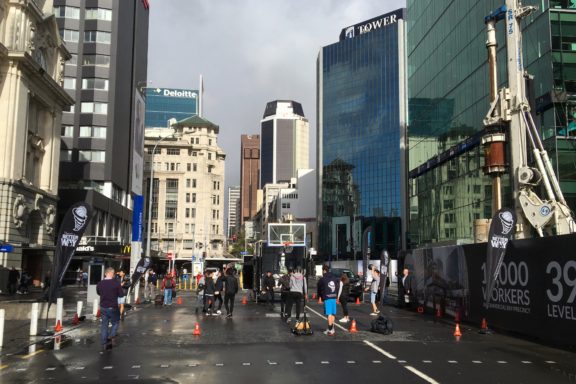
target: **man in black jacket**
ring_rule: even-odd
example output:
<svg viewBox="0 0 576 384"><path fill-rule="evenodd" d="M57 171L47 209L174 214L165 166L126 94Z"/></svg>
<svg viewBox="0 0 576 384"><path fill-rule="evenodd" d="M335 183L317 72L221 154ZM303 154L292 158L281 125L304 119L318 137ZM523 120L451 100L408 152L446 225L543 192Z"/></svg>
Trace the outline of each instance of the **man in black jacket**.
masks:
<svg viewBox="0 0 576 384"><path fill-rule="evenodd" d="M265 276L263 280L263 293L265 293L270 309L274 309L274 294L275 280L273 276L271 271L267 271Z"/></svg>
<svg viewBox="0 0 576 384"><path fill-rule="evenodd" d="M205 305L204 312L208 316L212 315L212 310L214 302L214 298L215 286L212 276L212 271L206 271L205 283L204 298Z"/></svg>
<svg viewBox="0 0 576 384"><path fill-rule="evenodd" d="M222 292L224 288L224 282L225 278L223 274L222 274L220 270L216 271L217 276L215 282L215 293L214 295L215 299L215 303L217 302L218 304L216 310L216 314L220 315L221 314L221 310L223 303L223 299Z"/></svg>
<svg viewBox="0 0 576 384"><path fill-rule="evenodd" d="M403 268L403 275L400 281L399 286L399 292L398 296L399 300L399 307L411 307L414 300L414 282L413 277L410 273L409 268Z"/></svg>
<svg viewBox="0 0 576 384"><path fill-rule="evenodd" d="M238 280L235 275L237 271L233 268L229 268L226 272L226 276L224 279L224 292L225 290L224 299L224 305L227 312L227 318L231 318L233 315L235 296L239 289L239 285Z"/></svg>
<svg viewBox="0 0 576 384"><path fill-rule="evenodd" d="M333 336L335 333L334 322L337 310L336 301L339 289L340 280L329 272L329 266L325 264L322 268L323 277L317 282L317 289L318 297L321 297L324 303L324 312L328 320L328 329L323 333L329 336Z"/></svg>

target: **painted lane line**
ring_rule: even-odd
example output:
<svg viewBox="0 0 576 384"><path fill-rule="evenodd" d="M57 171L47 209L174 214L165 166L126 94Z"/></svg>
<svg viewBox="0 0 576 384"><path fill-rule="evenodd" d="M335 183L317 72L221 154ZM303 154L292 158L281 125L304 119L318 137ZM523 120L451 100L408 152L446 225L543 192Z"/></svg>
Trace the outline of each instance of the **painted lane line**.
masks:
<svg viewBox="0 0 576 384"><path fill-rule="evenodd" d="M401 366L405 368L414 374L431 384L439 384L439 382L415 368L411 366L407 365L403 365ZM385 351L379 347L370 342L366 340L362 341L369 346L382 354L392 360L396 360L395 356Z"/></svg>
<svg viewBox="0 0 576 384"><path fill-rule="evenodd" d="M104 365L103 370L109 370L113 369L113 366L105 366Z"/></svg>
<svg viewBox="0 0 576 384"><path fill-rule="evenodd" d="M507 364L507 361L497 361L498 364Z"/></svg>
<svg viewBox="0 0 576 384"><path fill-rule="evenodd" d="M252 364L249 362L243 362L242 365L245 366L249 366Z"/></svg>
<svg viewBox="0 0 576 384"><path fill-rule="evenodd" d="M321 364L326 365L330 364L330 362L328 361L321 361Z"/></svg>
<svg viewBox="0 0 576 384"><path fill-rule="evenodd" d="M472 363L477 364L482 364L482 361L474 360L473 359Z"/></svg>
<svg viewBox="0 0 576 384"><path fill-rule="evenodd" d="M383 362L379 360L373 360L372 363L376 364L380 364Z"/></svg>
<svg viewBox="0 0 576 384"><path fill-rule="evenodd" d="M362 341L369 346L382 354L390 359L395 360L396 360L396 357L388 352L387 352L374 344L371 342L366 340Z"/></svg>
<svg viewBox="0 0 576 384"><path fill-rule="evenodd" d="M520 361L524 364L532 364L532 362L530 361Z"/></svg>
<svg viewBox="0 0 576 384"><path fill-rule="evenodd" d="M40 353L44 352L44 350L38 350L34 352L27 355L22 356L21 358L23 359L27 359L32 357Z"/></svg>
<svg viewBox="0 0 576 384"><path fill-rule="evenodd" d="M196 367L199 365L196 363L192 363L187 365L189 367Z"/></svg>
<svg viewBox="0 0 576 384"><path fill-rule="evenodd" d="M544 361L548 364L556 364L556 362L554 361Z"/></svg>
<svg viewBox="0 0 576 384"><path fill-rule="evenodd" d="M83 370L86 368L83 366L79 366L74 368L76 370Z"/></svg>
<svg viewBox="0 0 576 384"><path fill-rule="evenodd" d="M55 367L48 367L47 366L46 371L53 371L57 368Z"/></svg>
<svg viewBox="0 0 576 384"><path fill-rule="evenodd" d="M413 373L429 383L434 384L438 384L440 383L429 376L423 373L415 368L411 366L406 365L404 367Z"/></svg>
<svg viewBox="0 0 576 384"><path fill-rule="evenodd" d="M408 362L405 360L398 360L398 363L404 364Z"/></svg>
<svg viewBox="0 0 576 384"><path fill-rule="evenodd" d="M215 366L219 367L223 367L224 365L224 363L216 363Z"/></svg>
<svg viewBox="0 0 576 384"><path fill-rule="evenodd" d="M303 365L303 362L301 361L295 361L295 365Z"/></svg>
<svg viewBox="0 0 576 384"><path fill-rule="evenodd" d="M277 362L273 361L267 360L268 364L271 365L277 365Z"/></svg>
<svg viewBox="0 0 576 384"><path fill-rule="evenodd" d="M311 311L311 312L324 319L325 320L327 320L327 317L324 316L318 312L308 306L305 307ZM335 322L334 321L334 326L335 326L346 332L349 332L349 330Z"/></svg>
<svg viewBox="0 0 576 384"><path fill-rule="evenodd" d="M448 360L448 363L452 364L456 364L459 362L455 360Z"/></svg>
<svg viewBox="0 0 576 384"><path fill-rule="evenodd" d="M134 380L138 380L139 379L139 375L128 375L128 377L134 379Z"/></svg>
<svg viewBox="0 0 576 384"><path fill-rule="evenodd" d="M347 360L347 364L356 364L356 361L349 360L348 362Z"/></svg>
<svg viewBox="0 0 576 384"><path fill-rule="evenodd" d="M161 363L160 368L169 368L169 364L162 364Z"/></svg>
<svg viewBox="0 0 576 384"><path fill-rule="evenodd" d="M134 365L130 368L135 369L140 369L141 367L141 365Z"/></svg>
<svg viewBox="0 0 576 384"><path fill-rule="evenodd" d="M27 371L27 368L19 368L15 370L18 372L23 372ZM8 365L4 366L4 367L8 367L6 366Z"/></svg>

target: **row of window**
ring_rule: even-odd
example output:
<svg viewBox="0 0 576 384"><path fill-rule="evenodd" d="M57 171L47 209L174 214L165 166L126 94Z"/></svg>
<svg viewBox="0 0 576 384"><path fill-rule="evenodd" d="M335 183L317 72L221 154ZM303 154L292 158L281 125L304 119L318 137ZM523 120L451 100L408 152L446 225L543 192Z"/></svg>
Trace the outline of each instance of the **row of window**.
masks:
<svg viewBox="0 0 576 384"><path fill-rule="evenodd" d="M109 80L100 78L83 78L82 81L82 89L85 90L93 89L98 90L109 90ZM76 89L76 78L72 77L64 77L63 84L63 88L68 89Z"/></svg>
<svg viewBox="0 0 576 384"><path fill-rule="evenodd" d="M195 240L187 239L183 239L183 249L194 249L194 247L201 248L200 242L196 243ZM174 235L175 231L174 230L174 223L165 223L164 228L164 234ZM184 233L189 234L194 233L195 229L195 225L187 223L184 226ZM151 223L151 233L158 233L158 223L154 222L155 223ZM219 234L219 225L212 225L212 234ZM213 244L213 249L216 249L218 247Z"/></svg>
<svg viewBox="0 0 576 384"><path fill-rule="evenodd" d="M85 13L85 20L95 20L112 21L112 9L96 8L86 8ZM54 9L54 14L57 18L80 19L80 8L76 7L66 6L55 6Z"/></svg>
<svg viewBox="0 0 576 384"><path fill-rule="evenodd" d="M111 44L111 33L102 31L93 30L89 31L84 31L84 43L96 43ZM65 42L78 43L79 41L80 32L76 30L62 29L60 32L61 37Z"/></svg>
<svg viewBox="0 0 576 384"><path fill-rule="evenodd" d="M79 137L88 138L93 138L106 139L106 133L107 127L101 126L79 126ZM63 137L73 137L74 126L70 125L62 125L61 136Z"/></svg>
<svg viewBox="0 0 576 384"><path fill-rule="evenodd" d="M83 66L96 66L109 67L110 63L110 56L106 55L96 54L87 54L82 56L82 62ZM72 52L70 60L65 63L68 65L78 65L78 55L73 53Z"/></svg>
<svg viewBox="0 0 576 384"><path fill-rule="evenodd" d="M89 150L80 150L78 152L79 156L78 161L81 162L105 162L105 151ZM60 160L68 162L72 161L72 156L73 150L61 150L60 155Z"/></svg>

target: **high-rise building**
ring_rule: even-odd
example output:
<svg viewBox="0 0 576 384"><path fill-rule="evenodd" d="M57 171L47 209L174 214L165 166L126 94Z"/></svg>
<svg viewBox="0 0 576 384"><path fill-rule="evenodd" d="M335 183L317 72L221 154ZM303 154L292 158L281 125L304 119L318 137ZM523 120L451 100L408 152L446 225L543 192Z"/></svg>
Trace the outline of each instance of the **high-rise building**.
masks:
<svg viewBox="0 0 576 384"><path fill-rule="evenodd" d="M489 90L485 16L503 5L503 1L483 0L465 0L454 3L447 1L432 1L407 0L408 15L409 106L410 240L414 247L438 242L447 243L474 242L474 220L491 218L493 209L492 198L492 180L482 172L485 162L481 139L485 133L483 121L489 110ZM525 70L534 77L529 86L533 116L559 179L561 188L568 203L572 208L576 206L576 181L574 139L576 131L576 74L574 70L571 28L576 27L573 2L524 0L522 5L536 5L539 9L523 21L523 56ZM506 54L505 23L501 21L496 24L498 47L498 64L499 88L506 85ZM513 207L510 176L506 172L502 178L503 206Z"/></svg>
<svg viewBox="0 0 576 384"><path fill-rule="evenodd" d="M52 14L53 10L50 2L25 2L1 1L0 6L0 138L0 239L0 269L6 271L11 268L28 271L34 285L39 286L46 272L50 270L54 247L54 238L57 231L56 212L57 205L62 203L58 199L58 163L60 156L60 129L63 109L68 109L75 101L61 88L62 62L72 58L59 36ZM0 273L0 289L3 293L8 292L8 273Z"/></svg>
<svg viewBox="0 0 576 384"><path fill-rule="evenodd" d="M297 175L297 169L309 169L309 123L303 112L302 104L288 100L277 100L267 103L261 124L261 141L260 146L261 154L260 185L262 189L266 183L288 182Z"/></svg>
<svg viewBox="0 0 576 384"><path fill-rule="evenodd" d="M259 182L260 172L260 135L241 135L241 171L240 178L241 184L239 222L240 227L245 221L250 219L257 213L257 192L260 186Z"/></svg>
<svg viewBox="0 0 576 384"><path fill-rule="evenodd" d="M169 119L176 119L176 121L184 120L192 115L199 114L199 93L197 90L183 89L157 88L145 88L146 102L145 127L152 128L169 127Z"/></svg>
<svg viewBox="0 0 576 384"><path fill-rule="evenodd" d="M226 232L224 225L224 186L225 154L218 144L219 126L205 119L195 115L177 122L173 127L178 135L174 138L167 137L174 131L163 128L146 129L146 151L144 172L146 181L145 201L147 206L151 200L151 254L167 260L168 252L172 252L178 265L183 261L189 262L192 257L218 257L223 255ZM154 168L154 182L152 195L150 200L150 179L151 163Z"/></svg>
<svg viewBox="0 0 576 384"><path fill-rule="evenodd" d="M227 238L230 239L234 235L238 233L238 226L239 224L238 219L239 215L238 212L240 196L240 186L233 186L228 188L228 195L227 210L228 208L227 217Z"/></svg>
<svg viewBox="0 0 576 384"><path fill-rule="evenodd" d="M61 36L72 55L72 59L65 63L63 86L76 100L76 105L63 116L60 170L59 214L63 215L70 205L78 201L86 201L93 207L95 215L85 233L84 239L89 244L126 244L130 242L132 214L132 203L131 194L142 194L142 166L144 127L144 103L139 88L146 84L147 68L149 9L148 1L138 0L111 1L107 0L53 0L54 11ZM95 249L91 256L106 256L106 252ZM114 256L118 253L110 252L108 256Z"/></svg>
<svg viewBox="0 0 576 384"><path fill-rule="evenodd" d="M383 249L393 253L402 248L406 209L404 195L405 169L406 92L405 29L405 10L400 9L343 29L338 42L322 48L317 59L318 120L317 133L318 212L319 234L318 255L323 258L360 258L369 251L377 258Z"/></svg>

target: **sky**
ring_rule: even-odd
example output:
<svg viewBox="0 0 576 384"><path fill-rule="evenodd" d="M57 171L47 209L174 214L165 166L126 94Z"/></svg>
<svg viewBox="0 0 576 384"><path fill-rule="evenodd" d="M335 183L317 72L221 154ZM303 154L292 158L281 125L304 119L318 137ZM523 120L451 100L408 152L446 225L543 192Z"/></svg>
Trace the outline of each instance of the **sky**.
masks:
<svg viewBox="0 0 576 384"><path fill-rule="evenodd" d="M266 103L273 100L286 99L300 102L310 123L310 167L315 169L316 121L316 60L321 47L338 42L340 31L344 28L405 6L404 0L168 0L151 0L150 10L148 75L149 87L199 89L199 75L204 77L204 96L203 117L220 126L218 144L226 154L226 187L239 184L240 162L240 135L245 134L258 134Z"/></svg>

